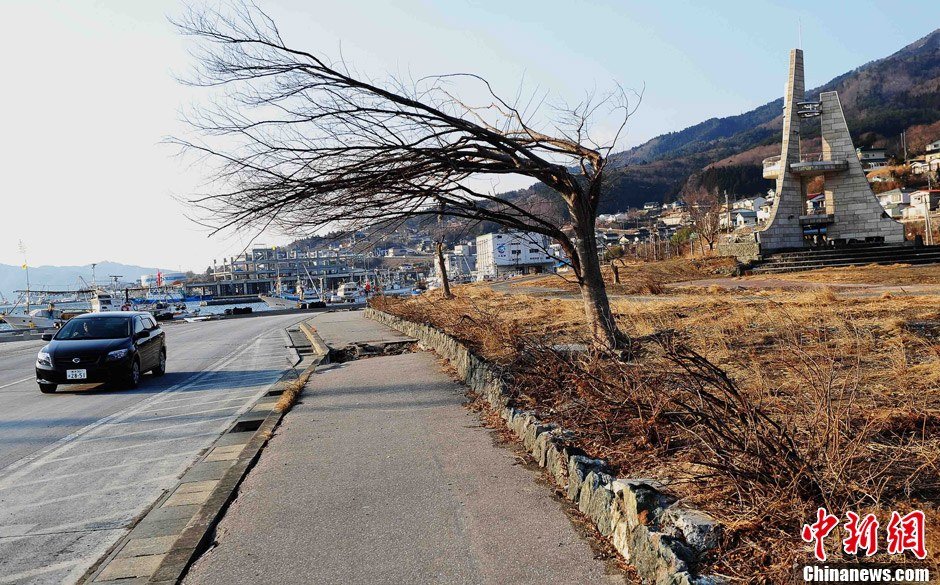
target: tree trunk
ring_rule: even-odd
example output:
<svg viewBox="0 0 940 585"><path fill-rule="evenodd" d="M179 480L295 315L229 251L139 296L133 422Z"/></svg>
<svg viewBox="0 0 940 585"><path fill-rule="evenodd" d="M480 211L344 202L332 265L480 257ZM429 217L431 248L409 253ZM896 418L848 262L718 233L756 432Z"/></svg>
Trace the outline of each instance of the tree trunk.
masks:
<svg viewBox="0 0 940 585"><path fill-rule="evenodd" d="M604 350L610 351L617 348L620 335L611 311L596 246L593 218L588 214L575 214L573 225L576 238L575 244L580 267L579 284L586 317L591 325L592 335L595 345Z"/></svg>
<svg viewBox="0 0 940 585"><path fill-rule="evenodd" d="M443 251L444 247L442 240L437 243L437 254L438 270L442 285L442 295L444 299L452 298Z"/></svg>

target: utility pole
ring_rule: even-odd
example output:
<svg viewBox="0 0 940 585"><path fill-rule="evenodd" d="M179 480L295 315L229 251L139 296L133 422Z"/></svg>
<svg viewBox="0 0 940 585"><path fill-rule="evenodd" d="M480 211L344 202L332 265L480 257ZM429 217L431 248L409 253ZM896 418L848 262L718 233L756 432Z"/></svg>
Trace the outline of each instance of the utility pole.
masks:
<svg viewBox="0 0 940 585"><path fill-rule="evenodd" d="M904 155L904 162L906 165L908 158L908 153L906 139L906 130L902 130L901 135L903 149Z"/></svg>
<svg viewBox="0 0 940 585"><path fill-rule="evenodd" d="M925 229L925 236L924 241L925 245L933 245L932 228L930 218L930 191L929 187L927 193L924 199Z"/></svg>
<svg viewBox="0 0 940 585"><path fill-rule="evenodd" d="M727 228L730 233L731 230L731 217L732 217L728 194L726 190L724 191L726 210L726 216Z"/></svg>

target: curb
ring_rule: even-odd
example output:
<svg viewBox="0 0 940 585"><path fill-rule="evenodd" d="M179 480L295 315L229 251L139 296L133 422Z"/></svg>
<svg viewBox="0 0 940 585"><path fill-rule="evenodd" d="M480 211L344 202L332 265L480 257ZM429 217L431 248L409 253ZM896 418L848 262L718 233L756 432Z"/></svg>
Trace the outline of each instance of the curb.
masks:
<svg viewBox="0 0 940 585"><path fill-rule="evenodd" d="M299 324L299 329L307 338L310 342L314 354L323 356L319 364L327 364L331 363L330 357L331 355L331 349L320 337L316 331L316 328L310 323L313 319L312 318L304 321Z"/></svg>
<svg viewBox="0 0 940 585"><path fill-rule="evenodd" d="M316 368L322 362L323 355L310 355L302 357L269 388L266 394L228 428L183 475L175 487L166 493L139 518L132 530L113 546L107 556L92 567L78 583L127 585L149 583L174 584L180 581L192 563L211 545L216 525L234 498L242 481L257 461L262 450L285 414L273 409L287 384Z"/></svg>
<svg viewBox="0 0 940 585"><path fill-rule="evenodd" d="M456 339L429 325L406 320L368 307L365 316L413 337L449 361L465 384L483 397L513 432L538 465L546 470L551 479L612 544L628 563L634 566L644 583L679 585L708 585L725 582L721 577L697 574L693 569L697 561L714 553L717 549L723 528L718 522L703 512L680 507L675 497L663 491L655 480L612 477L604 460L590 458L570 440L570 432L540 420L531 412L521 411L511 406L502 372Z"/></svg>

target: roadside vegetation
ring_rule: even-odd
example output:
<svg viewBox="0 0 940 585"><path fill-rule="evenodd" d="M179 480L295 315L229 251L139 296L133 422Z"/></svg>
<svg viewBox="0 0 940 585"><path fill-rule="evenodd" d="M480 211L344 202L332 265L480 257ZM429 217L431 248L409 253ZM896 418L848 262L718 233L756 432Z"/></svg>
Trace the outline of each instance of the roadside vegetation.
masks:
<svg viewBox="0 0 940 585"><path fill-rule="evenodd" d="M662 294L666 292L665 284L733 275L737 265L736 261L729 257L713 257L698 259L673 259L655 262L650 262L620 258L602 267L602 273L606 283L606 288L609 294ZM546 275L542 277L509 284L513 287L544 288L574 292L578 291L577 285L563 274ZM614 266L619 276L614 278Z"/></svg>
<svg viewBox="0 0 940 585"><path fill-rule="evenodd" d="M802 282L867 284L891 286L918 285L940 285L940 265L926 265L920 266L904 264L884 265L873 265L835 268L826 268L808 271L774 274L773 278Z"/></svg>
<svg viewBox="0 0 940 585"><path fill-rule="evenodd" d="M503 367L513 382L515 403L576 432L577 442L592 455L610 460L619 476L658 478L690 505L710 511L728 528L714 572L750 582L787 581L793 562L807 562L811 554L799 538L800 528L821 505L841 516L846 511L875 512L884 525L892 510L924 509L928 527L940 525L937 503L940 487L940 304L935 297L848 298L827 289L807 292L775 291L679 294L650 299L613 301L618 326L634 340L629 354L623 358L556 351L559 343L586 343L591 337L578 301L499 293L482 284L454 286L452 300L429 295L407 299L376 298L376 308L442 328ZM635 268L637 273L686 276L662 262L658 267ZM940 538L928 528L927 548L936 571ZM831 559L838 559L840 540L834 536L827 541Z"/></svg>
<svg viewBox="0 0 940 585"><path fill-rule="evenodd" d="M285 384L283 392L275 405L274 410L280 413L286 413L294 406L302 393L304 388L312 373L312 369L302 373L295 379Z"/></svg>

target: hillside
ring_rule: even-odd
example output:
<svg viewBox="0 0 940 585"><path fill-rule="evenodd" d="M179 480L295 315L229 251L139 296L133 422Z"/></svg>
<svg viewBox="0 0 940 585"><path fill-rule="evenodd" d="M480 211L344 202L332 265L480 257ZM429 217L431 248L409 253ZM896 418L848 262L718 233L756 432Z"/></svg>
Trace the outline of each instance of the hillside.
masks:
<svg viewBox="0 0 940 585"><path fill-rule="evenodd" d="M83 287L82 279L88 283L92 283L92 268L89 264L82 266L38 266L29 268L30 287L37 290L48 290L57 288L72 289ZM100 283L107 282L109 275L122 275L122 281L139 281L140 275L156 273L156 268L102 261L96 264L95 271L96 280ZM15 296L12 291L26 288L26 271L19 266L0 264L0 292L12 302Z"/></svg>
<svg viewBox="0 0 940 585"><path fill-rule="evenodd" d="M640 206L646 201L662 201L674 198L691 175L708 187L742 195L759 193L773 186L761 177L760 160L775 153L782 122L782 97L741 115L710 119L680 131L658 136L639 146L612 156L612 169L601 212L606 213ZM900 152L898 136L903 129L919 139L908 142L909 153L917 154L927 142L938 138L934 124L940 122L940 29L889 56L864 65L808 92L807 97L812 100L822 91L838 91L853 138L858 146L878 145L888 147L889 153ZM546 193L543 184L516 193L520 196ZM804 138L818 137L818 128L808 124L804 131Z"/></svg>

